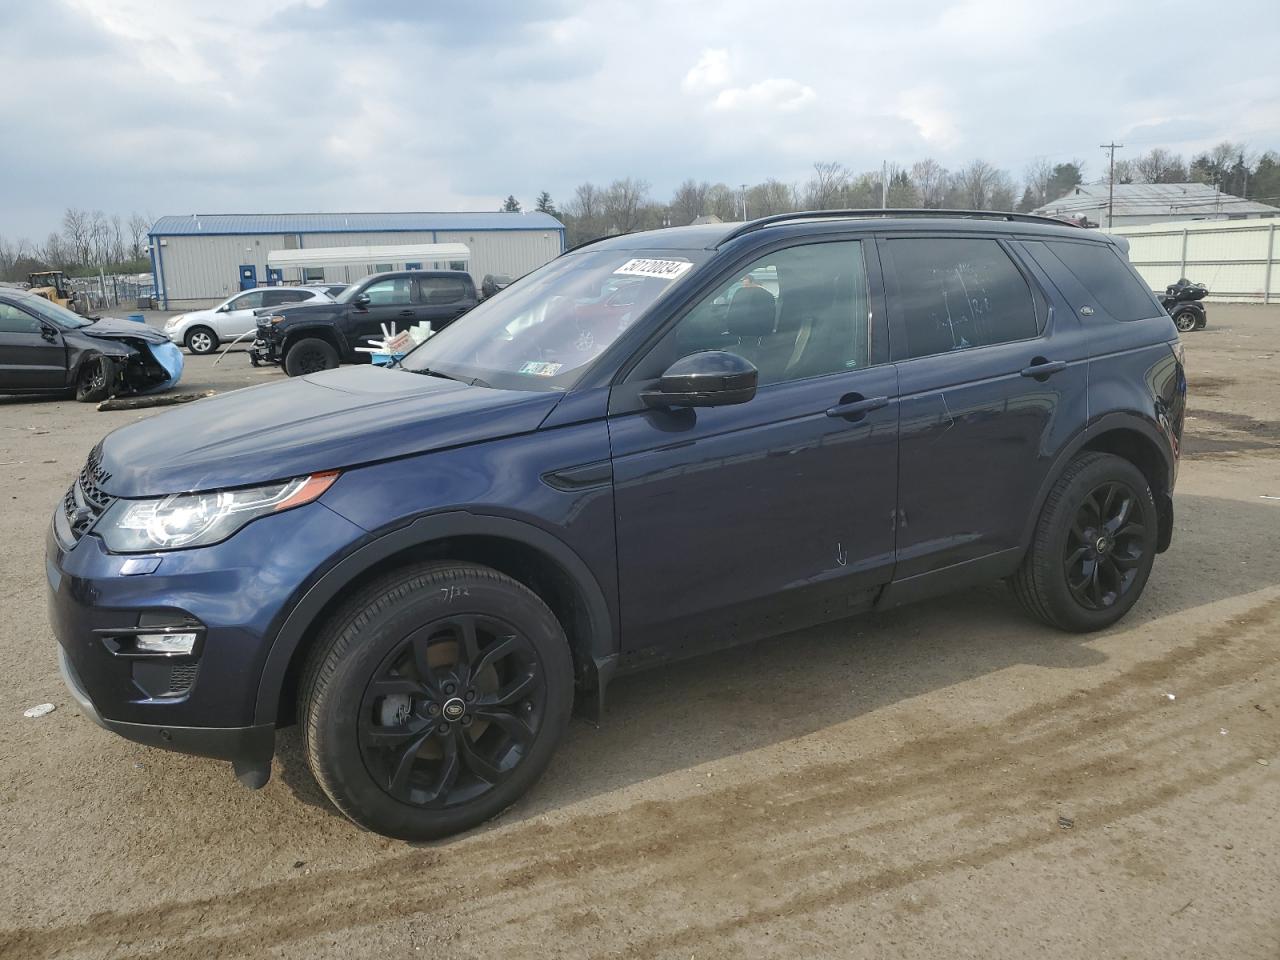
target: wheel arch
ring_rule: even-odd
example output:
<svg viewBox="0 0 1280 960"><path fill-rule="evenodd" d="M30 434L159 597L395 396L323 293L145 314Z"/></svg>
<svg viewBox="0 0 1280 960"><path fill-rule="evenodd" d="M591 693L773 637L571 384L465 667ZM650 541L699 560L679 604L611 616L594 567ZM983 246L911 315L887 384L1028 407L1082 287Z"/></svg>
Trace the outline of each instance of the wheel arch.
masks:
<svg viewBox="0 0 1280 960"><path fill-rule="evenodd" d="M1050 491L1068 464L1082 452L1093 451L1109 453L1123 458L1134 464L1145 476L1155 498L1159 520L1157 552L1165 552L1171 543L1173 519L1172 492L1175 474L1173 461L1165 451L1166 446L1156 426L1138 415L1116 412L1102 417L1079 434L1061 451L1043 480L1023 536L1024 547L1029 546L1038 520Z"/></svg>
<svg viewBox="0 0 1280 960"><path fill-rule="evenodd" d="M347 345L345 339L334 325L325 325L315 324L286 330L281 344L280 361L283 366L285 356L300 340L316 338L324 340L332 345L338 351L340 359L347 355Z"/></svg>
<svg viewBox="0 0 1280 960"><path fill-rule="evenodd" d="M618 655L611 611L599 584L583 560L556 536L523 521L457 511L425 517L369 542L328 569L292 607L276 633L261 674L255 711L256 723L291 723L298 679L319 628L341 603L366 582L401 566L422 560L445 559L475 562L495 568L528 587L549 606L565 630L573 657L576 687L593 692L589 707L596 711Z"/></svg>

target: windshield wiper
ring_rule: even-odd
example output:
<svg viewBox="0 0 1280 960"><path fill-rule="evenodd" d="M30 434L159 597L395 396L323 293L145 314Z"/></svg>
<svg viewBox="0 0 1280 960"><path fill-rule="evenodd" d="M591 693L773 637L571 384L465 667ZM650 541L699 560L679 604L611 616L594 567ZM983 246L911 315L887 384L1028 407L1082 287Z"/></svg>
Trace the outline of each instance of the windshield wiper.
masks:
<svg viewBox="0 0 1280 960"><path fill-rule="evenodd" d="M413 373L441 378L474 386L489 387L489 384L479 378L471 378L461 377L442 372L442 371L423 368L423 369L407 371Z"/></svg>

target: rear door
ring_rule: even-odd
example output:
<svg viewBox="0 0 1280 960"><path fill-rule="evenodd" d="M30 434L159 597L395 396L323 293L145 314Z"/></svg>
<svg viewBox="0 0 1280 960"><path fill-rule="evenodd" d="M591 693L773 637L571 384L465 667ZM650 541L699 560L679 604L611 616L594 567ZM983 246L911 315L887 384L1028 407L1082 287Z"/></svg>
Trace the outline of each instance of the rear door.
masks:
<svg viewBox="0 0 1280 960"><path fill-rule="evenodd" d="M901 400L898 555L897 580L968 562L1014 563L1043 479L1065 439L1086 422L1088 349L1075 318L1065 310L1052 311L1042 271L1023 261L1008 243L991 237L950 235L886 237L878 242L885 274L894 358L898 365Z"/></svg>
<svg viewBox="0 0 1280 960"><path fill-rule="evenodd" d="M734 269L686 313L614 393L609 421L614 479L622 639L627 655L673 655L841 617L869 604L876 590L893 576L898 408L895 371L887 356L873 245L850 240L782 246ZM757 365L761 382L756 397L738 406L648 410L634 398L675 360L706 348L735 352ZM765 272L777 278L773 291L753 280Z"/></svg>
<svg viewBox="0 0 1280 960"><path fill-rule="evenodd" d="M473 306L475 301L473 287L468 278L461 276L429 276L417 278L419 303L417 314L418 320L430 321L433 331L442 329Z"/></svg>
<svg viewBox="0 0 1280 960"><path fill-rule="evenodd" d="M50 324L44 322L11 303L0 301L0 390L26 390L55 389L67 386L66 353L61 334Z"/></svg>

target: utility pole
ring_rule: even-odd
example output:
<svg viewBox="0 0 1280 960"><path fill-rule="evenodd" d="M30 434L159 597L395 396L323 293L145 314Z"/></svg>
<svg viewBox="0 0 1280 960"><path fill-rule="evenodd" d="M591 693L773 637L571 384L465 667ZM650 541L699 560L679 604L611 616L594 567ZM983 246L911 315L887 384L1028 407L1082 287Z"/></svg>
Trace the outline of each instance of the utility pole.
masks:
<svg viewBox="0 0 1280 960"><path fill-rule="evenodd" d="M748 219L747 192L747 184L744 183L740 185L741 187L742 198L743 220L745 223Z"/></svg>
<svg viewBox="0 0 1280 960"><path fill-rule="evenodd" d="M882 209L887 209L888 186L887 161L882 161Z"/></svg>
<svg viewBox="0 0 1280 960"><path fill-rule="evenodd" d="M1107 223L1108 228L1112 227L1113 213L1114 177L1115 152L1117 148L1123 148L1124 144L1118 144L1113 142L1105 145L1100 145L1100 148L1109 151L1110 155L1109 165Z"/></svg>

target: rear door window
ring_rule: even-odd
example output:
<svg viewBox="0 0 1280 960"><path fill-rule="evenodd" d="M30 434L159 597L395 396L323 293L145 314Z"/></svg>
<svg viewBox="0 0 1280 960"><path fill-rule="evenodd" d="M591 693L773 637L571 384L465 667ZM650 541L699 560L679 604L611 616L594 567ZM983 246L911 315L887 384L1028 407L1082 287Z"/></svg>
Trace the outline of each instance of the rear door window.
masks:
<svg viewBox="0 0 1280 960"><path fill-rule="evenodd" d="M422 302L429 305L456 303L464 299L466 295L467 289L465 282L460 278L442 277L419 278L420 295Z"/></svg>
<svg viewBox="0 0 1280 960"><path fill-rule="evenodd" d="M1041 259L1037 247L1047 249L1085 288L1096 300L1096 304L1116 320L1128 321L1160 316L1162 312L1151 293L1134 275L1119 253L1109 243L1056 241L1027 243L1027 247L1037 259ZM1090 304L1072 304L1077 310ZM1052 266L1045 266L1053 273Z"/></svg>
<svg viewBox="0 0 1280 960"><path fill-rule="evenodd" d="M903 360L971 348L1034 338L1040 334L1046 310L1042 301L1039 310L1029 284L997 241L978 238L908 238L887 240L881 247L886 253L886 281L892 310L899 315L907 343L894 343L894 356Z"/></svg>

